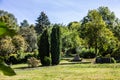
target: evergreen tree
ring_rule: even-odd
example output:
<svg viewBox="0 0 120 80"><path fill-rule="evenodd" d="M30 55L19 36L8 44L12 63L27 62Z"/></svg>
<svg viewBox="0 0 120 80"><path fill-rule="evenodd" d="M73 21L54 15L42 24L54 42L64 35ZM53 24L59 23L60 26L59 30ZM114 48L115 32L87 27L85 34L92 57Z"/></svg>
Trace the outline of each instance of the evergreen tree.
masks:
<svg viewBox="0 0 120 80"><path fill-rule="evenodd" d="M23 36L27 44L27 52L31 52L38 48L37 45L37 35L34 28L34 25L29 25L31 26L26 27L28 26L24 27L22 27L22 25L18 32L19 34Z"/></svg>
<svg viewBox="0 0 120 80"><path fill-rule="evenodd" d="M43 12L42 11L39 17L38 17L36 21L37 21L36 26L35 28L37 33L40 34L38 33L44 32L42 31L50 25L50 22L47 15Z"/></svg>
<svg viewBox="0 0 120 80"><path fill-rule="evenodd" d="M22 20L24 21L20 23L21 25L21 27L29 27L29 24L27 20Z"/></svg>
<svg viewBox="0 0 120 80"><path fill-rule="evenodd" d="M50 57L49 52L49 46L48 33L47 29L46 29L41 36L40 40L39 40L38 44L39 50L38 48L39 52L39 56L41 61L41 63L43 66L47 66L51 64L48 64L46 60L45 59L46 57Z"/></svg>
<svg viewBox="0 0 120 80"><path fill-rule="evenodd" d="M61 51L60 44L60 29L59 25L55 24L53 27L51 35L51 55L52 61L52 65L56 65L59 64L60 60L60 49Z"/></svg>

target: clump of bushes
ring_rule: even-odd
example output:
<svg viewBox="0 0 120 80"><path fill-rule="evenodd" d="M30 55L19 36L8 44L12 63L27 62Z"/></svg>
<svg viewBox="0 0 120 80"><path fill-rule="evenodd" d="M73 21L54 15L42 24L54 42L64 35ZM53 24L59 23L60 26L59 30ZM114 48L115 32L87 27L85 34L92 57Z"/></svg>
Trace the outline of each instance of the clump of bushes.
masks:
<svg viewBox="0 0 120 80"><path fill-rule="evenodd" d="M38 61L35 57L31 57L29 58L28 58L27 62L29 67L37 67L39 64L39 59Z"/></svg>
<svg viewBox="0 0 120 80"><path fill-rule="evenodd" d="M101 56L97 57L95 61L97 63L116 63L116 61L112 56L111 58L110 54L107 55L103 57L104 56Z"/></svg>
<svg viewBox="0 0 120 80"><path fill-rule="evenodd" d="M7 64L15 64L26 63L28 58L33 57L37 58L38 56L38 55L37 51L31 52L25 52L19 51L15 54L12 54L7 58L4 60Z"/></svg>
<svg viewBox="0 0 120 80"><path fill-rule="evenodd" d="M84 48L82 48L80 54L79 53L80 57L85 58L95 58L96 57L95 50L92 48L88 49Z"/></svg>

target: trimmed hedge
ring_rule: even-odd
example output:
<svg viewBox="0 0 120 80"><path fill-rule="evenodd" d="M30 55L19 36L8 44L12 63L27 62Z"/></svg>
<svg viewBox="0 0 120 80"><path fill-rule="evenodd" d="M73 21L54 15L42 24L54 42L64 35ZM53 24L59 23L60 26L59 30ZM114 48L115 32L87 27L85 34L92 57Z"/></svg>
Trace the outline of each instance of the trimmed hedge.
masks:
<svg viewBox="0 0 120 80"><path fill-rule="evenodd" d="M116 60L114 58L110 58L102 57L103 58L99 57L97 58L96 58L95 62L98 63L116 63Z"/></svg>

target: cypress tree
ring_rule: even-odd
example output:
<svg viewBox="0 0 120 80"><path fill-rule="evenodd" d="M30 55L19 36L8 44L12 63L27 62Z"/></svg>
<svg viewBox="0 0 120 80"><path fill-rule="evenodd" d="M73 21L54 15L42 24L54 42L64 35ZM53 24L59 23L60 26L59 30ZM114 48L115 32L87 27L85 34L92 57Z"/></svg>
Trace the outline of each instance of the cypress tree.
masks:
<svg viewBox="0 0 120 80"><path fill-rule="evenodd" d="M59 25L55 24L53 27L51 35L51 55L52 61L52 65L56 65L59 64L60 60L60 29Z"/></svg>
<svg viewBox="0 0 120 80"><path fill-rule="evenodd" d="M38 48L39 51L39 55L41 62L42 65L45 66L49 66L50 64L50 62L49 64L45 58L47 57L48 59L50 57L49 52L49 46L48 33L47 28L42 34L40 39L38 43L39 50Z"/></svg>

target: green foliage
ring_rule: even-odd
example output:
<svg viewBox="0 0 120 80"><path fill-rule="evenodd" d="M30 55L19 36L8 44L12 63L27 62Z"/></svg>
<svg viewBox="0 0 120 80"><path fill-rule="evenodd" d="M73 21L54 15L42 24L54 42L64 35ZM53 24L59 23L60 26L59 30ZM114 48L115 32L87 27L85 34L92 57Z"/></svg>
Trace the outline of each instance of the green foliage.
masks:
<svg viewBox="0 0 120 80"><path fill-rule="evenodd" d="M42 34L38 43L38 48L39 46L38 52L39 50L39 55L41 62L41 63L44 67L47 63L44 61L45 56L49 57L50 56L49 53L49 44L48 37L48 33L47 28Z"/></svg>
<svg viewBox="0 0 120 80"><path fill-rule="evenodd" d="M117 62L112 56L111 61L111 63L116 63Z"/></svg>
<svg viewBox="0 0 120 80"><path fill-rule="evenodd" d="M34 52L27 52L27 53L22 51L18 51L17 54L11 54L8 58L4 60L7 64L17 64L26 63L28 58L33 57L38 58L38 53Z"/></svg>
<svg viewBox="0 0 120 80"><path fill-rule="evenodd" d="M31 67L37 67L38 66L40 61L38 60L34 57L29 57L31 58L27 59L28 66Z"/></svg>
<svg viewBox="0 0 120 80"><path fill-rule="evenodd" d="M0 54L0 71L2 71L4 75L11 76L16 75L16 74L13 69L5 64L2 58L3 58L3 54L2 57ZM6 32L7 34L9 32L10 34L10 30L3 24L5 23L0 23L0 30L1 34L0 32L0 37L4 35L3 34L6 34L7 36ZM0 49L1 51L1 47ZM7 45L8 45L8 44L7 43ZM3 51L4 51L4 50L3 49Z"/></svg>
<svg viewBox="0 0 120 80"><path fill-rule="evenodd" d="M74 49L81 47L86 46L86 44L85 39L84 41L81 37L80 39L79 32L80 31L78 31L80 27L80 25L77 25L81 23L75 23L73 22L69 24L67 28L67 26L61 26L61 34L62 46L62 50L65 54L68 50L72 49L76 48ZM74 24L76 25L71 25ZM68 30L68 28L69 28L69 29ZM71 29L70 30L70 28L71 28Z"/></svg>
<svg viewBox="0 0 120 80"><path fill-rule="evenodd" d="M21 27L19 31L17 32L21 35L22 35L26 42L27 50L25 51L30 52L31 52L38 48L37 43L37 35L34 29L34 27L35 26L31 25L28 27Z"/></svg>
<svg viewBox="0 0 120 80"><path fill-rule="evenodd" d="M60 35L60 26L56 24L53 26L53 27L51 35L51 55L52 61L52 65L56 65L59 64L60 60L60 55L61 49L60 44L61 46Z"/></svg>
<svg viewBox="0 0 120 80"><path fill-rule="evenodd" d="M10 36L14 36L16 33L16 31L12 29L7 28L7 26L4 22L0 22L0 37L3 37L7 35Z"/></svg>
<svg viewBox="0 0 120 80"><path fill-rule="evenodd" d="M81 23L74 21L75 22L70 22L68 25L68 29L74 31L78 31L81 25Z"/></svg>
<svg viewBox="0 0 120 80"><path fill-rule="evenodd" d="M16 35L12 38L12 42L15 47L15 51L17 52L18 51L23 51L23 52L27 50L27 45L25 40L24 37L23 37L20 35Z"/></svg>
<svg viewBox="0 0 120 80"><path fill-rule="evenodd" d="M11 37L7 36L6 37L1 39L0 42L0 56L4 57L5 59L5 57L10 55L10 54L15 52L14 48L15 50L15 48L13 44L12 45L12 41Z"/></svg>
<svg viewBox="0 0 120 80"><path fill-rule="evenodd" d="M44 58L45 64L46 62L45 66L50 66L51 64L51 58L46 56Z"/></svg>
<svg viewBox="0 0 120 80"><path fill-rule="evenodd" d="M13 36L12 38L8 36L5 37L0 40L0 49L1 47L0 51L0 55L4 57L8 56L14 53L15 54L20 55L18 54L20 51L23 52L26 50L26 45L25 41L23 37L19 35L15 35L17 36Z"/></svg>
<svg viewBox="0 0 120 80"><path fill-rule="evenodd" d="M35 29L38 34L42 33L44 30L45 29L50 26L50 22L47 15L43 12L42 11L39 17L38 17L36 21L37 21Z"/></svg>
<svg viewBox="0 0 120 80"><path fill-rule="evenodd" d="M107 28L105 23L100 14L97 10L93 10L89 11L89 12L85 19L84 18L83 21L81 29L81 35L88 43L88 47L93 47L95 48L95 52L98 56L99 55L102 53L102 50L104 55L104 49L108 50L106 49L112 49L109 47L114 47L116 44L117 40L114 36L110 29ZM97 51L99 48L100 53L97 53ZM88 20L86 20L87 17Z"/></svg>
<svg viewBox="0 0 120 80"><path fill-rule="evenodd" d="M17 20L13 14L12 13L8 13L7 11L0 10L0 22L4 22L8 28L14 29L17 30L18 25L17 24Z"/></svg>
<svg viewBox="0 0 120 80"><path fill-rule="evenodd" d="M21 22L21 27L29 27L29 24L27 20L23 20L23 22Z"/></svg>
<svg viewBox="0 0 120 80"><path fill-rule="evenodd" d="M93 48L88 49L84 48L82 48L80 54L79 53L80 57L85 58L92 58L96 57L96 55Z"/></svg>
<svg viewBox="0 0 120 80"><path fill-rule="evenodd" d="M107 25L108 28L112 30L114 27L115 22L116 18L114 12L110 11L111 10L107 7L104 7L102 6L98 8L98 11Z"/></svg>
<svg viewBox="0 0 120 80"><path fill-rule="evenodd" d="M16 74L12 68L6 64L0 59L0 71L2 71L4 75L9 76L11 76L16 75Z"/></svg>

